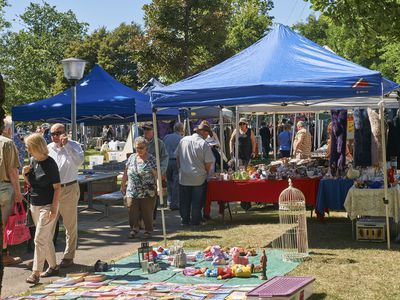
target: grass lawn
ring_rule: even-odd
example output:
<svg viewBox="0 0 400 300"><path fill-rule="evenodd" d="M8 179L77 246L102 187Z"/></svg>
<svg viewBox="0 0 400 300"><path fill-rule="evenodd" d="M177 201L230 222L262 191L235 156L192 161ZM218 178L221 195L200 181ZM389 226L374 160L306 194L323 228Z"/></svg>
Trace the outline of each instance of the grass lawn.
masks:
<svg viewBox="0 0 400 300"><path fill-rule="evenodd" d="M392 244L393 250L386 250L386 243L358 242L352 239L351 221L347 219L345 213L331 213L324 223L319 222L315 217L311 218L308 214L308 230L310 254L311 259L302 263L288 275L300 276L307 275L316 277L315 293L311 299L400 299L400 291L399 270L396 262L400 260L399 244ZM270 247L270 243L280 234L277 211L262 209L246 212L239 210L233 217L233 221L226 220L224 224L221 220L210 221L209 225L186 231L181 231L172 238L185 241L185 247L200 249L216 244L223 246L242 246L259 248Z"/></svg>

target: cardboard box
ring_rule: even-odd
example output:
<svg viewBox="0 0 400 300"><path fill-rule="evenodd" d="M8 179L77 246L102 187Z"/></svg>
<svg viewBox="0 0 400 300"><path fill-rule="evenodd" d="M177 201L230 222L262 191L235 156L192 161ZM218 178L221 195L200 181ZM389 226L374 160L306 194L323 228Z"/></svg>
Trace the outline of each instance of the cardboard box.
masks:
<svg viewBox="0 0 400 300"><path fill-rule="evenodd" d="M386 239L386 224L384 219L380 218L363 218L356 221L356 239L359 241L363 241L384 242Z"/></svg>

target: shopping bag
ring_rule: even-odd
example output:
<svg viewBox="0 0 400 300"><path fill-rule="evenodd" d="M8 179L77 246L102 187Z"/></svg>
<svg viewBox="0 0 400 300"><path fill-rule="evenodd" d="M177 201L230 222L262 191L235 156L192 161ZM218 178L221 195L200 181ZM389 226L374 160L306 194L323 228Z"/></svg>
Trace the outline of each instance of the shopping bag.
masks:
<svg viewBox="0 0 400 300"><path fill-rule="evenodd" d="M30 231L26 224L27 220L27 214L22 202L15 202L13 208L13 213L9 217L6 224L4 234L4 238L8 245L17 245L23 243L31 238Z"/></svg>

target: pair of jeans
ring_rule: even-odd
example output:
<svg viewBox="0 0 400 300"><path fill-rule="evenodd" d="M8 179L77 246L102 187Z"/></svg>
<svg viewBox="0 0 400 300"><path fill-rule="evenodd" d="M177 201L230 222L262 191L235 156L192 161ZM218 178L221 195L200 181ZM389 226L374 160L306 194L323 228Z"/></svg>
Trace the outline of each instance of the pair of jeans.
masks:
<svg viewBox="0 0 400 300"><path fill-rule="evenodd" d="M170 208L173 209L178 209L179 207L179 171L177 165L176 159L169 159L168 166L166 174L167 180L167 191L168 195L167 198L167 202Z"/></svg>
<svg viewBox="0 0 400 300"><path fill-rule="evenodd" d="M179 185L180 197L180 212L182 224L186 224L199 225L202 220L202 211L205 205L206 193L207 182L205 182L199 186L189 186Z"/></svg>

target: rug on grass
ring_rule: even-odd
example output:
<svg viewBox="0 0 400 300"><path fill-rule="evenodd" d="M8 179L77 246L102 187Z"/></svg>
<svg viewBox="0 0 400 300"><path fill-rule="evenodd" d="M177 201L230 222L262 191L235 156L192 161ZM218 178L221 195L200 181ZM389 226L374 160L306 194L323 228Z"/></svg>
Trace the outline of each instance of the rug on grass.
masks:
<svg viewBox="0 0 400 300"><path fill-rule="evenodd" d="M116 278L126 277L128 281L134 281L139 283L150 282L168 282L188 284L224 283L233 285L244 284L261 284L263 281L258 278L261 273L254 273L251 278L238 278L236 277L223 280L218 280L217 278L205 277L187 276L183 275L182 269L178 269L170 265L167 261L161 260L157 260L161 268L161 271L151 274L144 274L140 268L137 253L116 262L111 271L103 273L111 278L118 279ZM299 262L286 262L282 260L282 251L275 249L268 249L267 252L268 263L267 268L267 277L271 278L274 276L282 276L288 273L298 266ZM199 268L213 268L210 261L201 260L196 262L188 262L188 266ZM260 254L249 257L249 262L256 265L259 264ZM186 253L190 253L193 251L189 251Z"/></svg>
<svg viewBox="0 0 400 300"><path fill-rule="evenodd" d="M10 297L5 299L19 300L28 299L50 299L69 300L78 299L82 300L89 299L145 300L156 299L180 299L184 300L189 299L197 300L210 299L218 299L235 300L246 299L246 293L265 281L258 279L258 273L253 274L251 278L232 278L223 280L207 277L188 277L184 276L181 269L177 269L165 261L159 260L161 271L153 274L144 274L139 267L138 256L137 253L111 264L112 269L108 272L92 274L70 274L63 278L45 286L43 290L34 291L31 295L20 297ZM268 261L267 274L268 278L279 275L285 275L296 267L300 263L286 262L282 261L282 252L278 250L267 250ZM211 267L211 261L200 260L196 262L188 263L189 266L198 267ZM259 264L259 256L250 257L250 263Z"/></svg>

